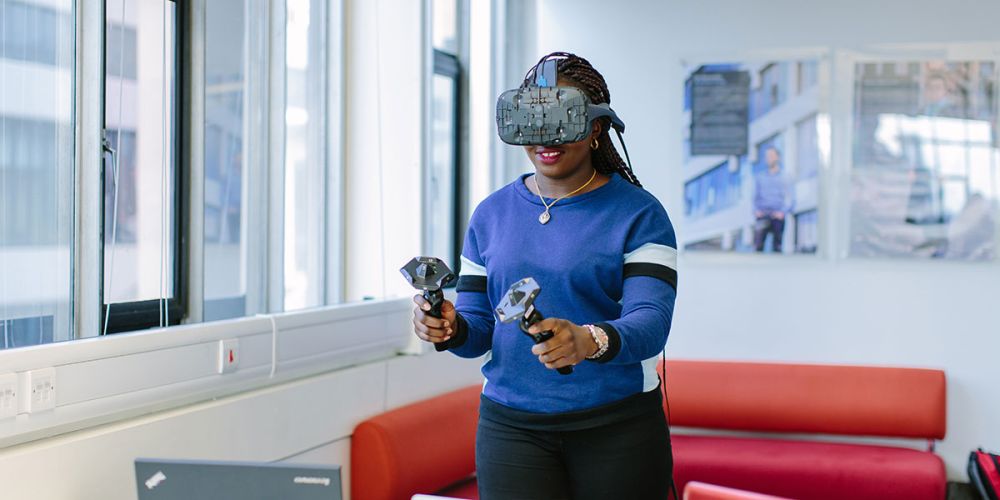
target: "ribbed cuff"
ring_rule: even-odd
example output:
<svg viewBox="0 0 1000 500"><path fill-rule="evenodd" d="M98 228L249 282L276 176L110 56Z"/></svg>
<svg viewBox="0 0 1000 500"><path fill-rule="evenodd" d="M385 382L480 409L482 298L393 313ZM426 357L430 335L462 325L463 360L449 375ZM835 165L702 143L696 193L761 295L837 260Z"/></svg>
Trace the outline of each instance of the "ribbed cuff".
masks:
<svg viewBox="0 0 1000 500"><path fill-rule="evenodd" d="M608 335L608 349L605 353L598 357L590 360L599 363L605 363L615 358L621 349L621 337L619 332L612 326L608 323L596 323L594 326L601 328Z"/></svg>
<svg viewBox="0 0 1000 500"><path fill-rule="evenodd" d="M454 335L447 341L444 344L448 350L460 347L468 340L468 326L462 315L456 312L456 315L454 329Z"/></svg>

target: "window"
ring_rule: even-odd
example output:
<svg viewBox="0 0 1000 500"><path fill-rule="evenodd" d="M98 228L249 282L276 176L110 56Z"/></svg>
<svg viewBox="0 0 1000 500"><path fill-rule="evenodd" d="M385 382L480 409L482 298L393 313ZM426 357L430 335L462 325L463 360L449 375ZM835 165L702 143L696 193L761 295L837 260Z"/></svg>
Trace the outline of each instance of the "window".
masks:
<svg viewBox="0 0 1000 500"><path fill-rule="evenodd" d="M432 25L433 47L444 52L454 54L458 52L458 43L457 39L458 27L458 5L457 0L433 0L432 5L432 11L433 21Z"/></svg>
<svg viewBox="0 0 1000 500"><path fill-rule="evenodd" d="M818 210L813 209L795 215L795 253L815 253L818 245Z"/></svg>
<svg viewBox="0 0 1000 500"><path fill-rule="evenodd" d="M324 304L325 211L321 207L325 207L326 151L326 25L325 0L286 0L287 13L285 114L284 231L284 311L315 307Z"/></svg>
<svg viewBox="0 0 1000 500"><path fill-rule="evenodd" d="M800 94L806 91L818 83L818 72L819 62L816 60L811 60L809 61L801 61L796 63L797 71L797 93Z"/></svg>
<svg viewBox="0 0 1000 500"><path fill-rule="evenodd" d="M462 73L457 51L457 2L453 0L434 0L433 5L433 43L434 73L431 80L430 141L430 166L426 169L425 178L425 252L443 259L457 268L459 262L465 227L460 207L463 181L460 166L460 88Z"/></svg>
<svg viewBox="0 0 1000 500"><path fill-rule="evenodd" d="M686 183L685 190L686 215L692 219L713 214L732 207L738 204L742 196L741 187L741 166L739 162L731 162L727 160Z"/></svg>
<svg viewBox="0 0 1000 500"><path fill-rule="evenodd" d="M246 139L251 136L251 86L259 83L250 79L253 73L250 67L258 59L248 57L250 18L245 0L213 0L205 4L205 95L204 129L203 318L207 321L244 316L248 311L247 302L249 253L248 234L250 187L247 164L255 160Z"/></svg>
<svg viewBox="0 0 1000 500"><path fill-rule="evenodd" d="M0 196L0 349L72 339L72 250L75 158L74 123L74 66L75 32L72 20L75 6L73 0L4 0L0 6Z"/></svg>
<svg viewBox="0 0 1000 500"><path fill-rule="evenodd" d="M328 50L331 19L340 19L324 0L285 0L276 4L238 0L199 0L191 4L172 0L104 0L87 6L102 17L75 16L81 7L73 0L3 0L0 4L0 312L0 349L204 320L235 318L266 310L287 311L323 305L336 298L336 276L327 277L339 241L330 227L340 224L327 213L336 208L330 183L339 177L331 171L330 119L331 64L340 64L335 52ZM284 41L267 37L275 12L284 13ZM100 137L102 152L84 153L77 167L76 140L86 143ZM96 225L75 227L82 206L101 220ZM187 317L186 298L203 298L199 317ZM77 98L101 92L96 108L77 106ZM96 23L97 30L81 29L82 49L76 49L78 23ZM204 188L194 200L187 179ZM77 78L77 60L93 62ZM189 224L188 209L200 216L199 224ZM75 259L94 263L74 272ZM184 132L200 135L182 146ZM94 304L73 303L80 296L93 298ZM205 167L193 178L194 162ZM268 52L273 45L284 48L281 53ZM73 331L76 323L87 323L82 331ZM91 269L95 276L78 276Z"/></svg>
<svg viewBox="0 0 1000 500"><path fill-rule="evenodd" d="M818 140L817 115L812 115L796 124L796 137L797 175L798 179L815 178L818 174L820 161Z"/></svg>
<svg viewBox="0 0 1000 500"><path fill-rule="evenodd" d="M759 75L760 80L757 88L752 90L750 120L753 121L767 113L784 102L786 98L787 63L771 63L762 68Z"/></svg>
<svg viewBox="0 0 1000 500"><path fill-rule="evenodd" d="M432 80L431 153L431 163L428 178L428 214L427 223L429 227L429 254L448 259L457 264L459 260L460 244L462 236L456 234L457 206L456 186L458 182L458 81L459 77L457 63L454 58L435 51L435 73Z"/></svg>
<svg viewBox="0 0 1000 500"><path fill-rule="evenodd" d="M106 309L103 331L107 333L179 323L183 315L180 297L182 291L180 259L182 255L178 233L180 197L177 139L178 135L177 90L178 86L177 37L178 29L176 3L169 0L106 0L105 5L105 107L104 119L105 141L111 152L104 168L104 270L103 303Z"/></svg>

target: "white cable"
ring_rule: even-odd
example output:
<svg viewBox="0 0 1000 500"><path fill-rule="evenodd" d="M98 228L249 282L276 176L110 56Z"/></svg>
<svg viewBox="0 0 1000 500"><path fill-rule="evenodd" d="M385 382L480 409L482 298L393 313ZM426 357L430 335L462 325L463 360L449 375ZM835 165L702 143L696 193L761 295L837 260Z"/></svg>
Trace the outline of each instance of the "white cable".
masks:
<svg viewBox="0 0 1000 500"><path fill-rule="evenodd" d="M120 156L119 150L123 147L121 143L123 98L124 72L124 48L125 0L121 0L121 18L119 26L119 43L120 47L119 70L118 114L116 126L116 141L115 148L111 151L114 183L113 192L112 227L111 250L108 265L108 285L105 291L106 308L104 325L101 334L106 336L110 317L111 297L113 286L115 252L117 244L118 208L119 204Z"/></svg>
<svg viewBox="0 0 1000 500"><path fill-rule="evenodd" d="M378 155L379 188L380 247L381 257L381 299L387 298L387 279L386 268L387 260L385 234L386 234L385 213L384 180L385 179L382 142L382 88L381 36L379 19L380 15L380 0L375 0L375 29L376 39L375 43L376 81L376 87L377 93L376 98L377 134L376 132Z"/></svg>

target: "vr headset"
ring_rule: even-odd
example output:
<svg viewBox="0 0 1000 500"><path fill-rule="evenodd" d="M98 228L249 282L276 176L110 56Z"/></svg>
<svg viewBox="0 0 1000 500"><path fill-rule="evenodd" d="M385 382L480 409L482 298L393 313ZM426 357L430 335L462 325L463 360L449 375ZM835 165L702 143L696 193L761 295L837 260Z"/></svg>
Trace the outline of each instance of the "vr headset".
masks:
<svg viewBox="0 0 1000 500"><path fill-rule="evenodd" d="M557 65L560 54L554 54L542 59L528 74L535 73L532 78L519 88L506 91L499 96L496 109L496 119L498 134L501 140L507 144L524 146L529 145L552 146L582 141L591 133L593 120L608 116L620 139L626 125L607 104L593 104L579 88L568 86L557 86Z"/></svg>

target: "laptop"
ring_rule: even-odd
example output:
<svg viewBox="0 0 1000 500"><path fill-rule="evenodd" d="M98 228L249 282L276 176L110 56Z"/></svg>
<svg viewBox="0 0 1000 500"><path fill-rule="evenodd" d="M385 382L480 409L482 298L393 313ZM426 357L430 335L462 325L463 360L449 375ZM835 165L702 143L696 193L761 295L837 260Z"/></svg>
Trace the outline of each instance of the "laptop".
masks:
<svg viewBox="0 0 1000 500"><path fill-rule="evenodd" d="M140 458L135 460L136 483L139 500L342 500L341 467L297 464L184 460L169 460Z"/></svg>

